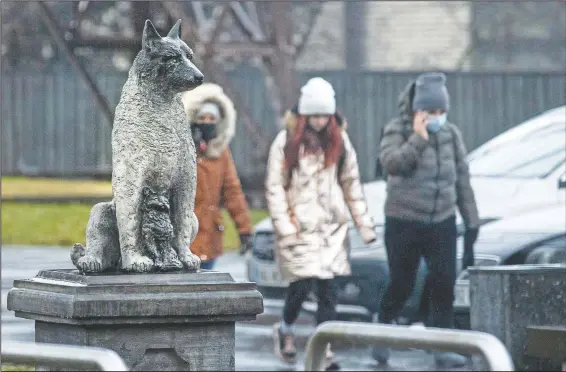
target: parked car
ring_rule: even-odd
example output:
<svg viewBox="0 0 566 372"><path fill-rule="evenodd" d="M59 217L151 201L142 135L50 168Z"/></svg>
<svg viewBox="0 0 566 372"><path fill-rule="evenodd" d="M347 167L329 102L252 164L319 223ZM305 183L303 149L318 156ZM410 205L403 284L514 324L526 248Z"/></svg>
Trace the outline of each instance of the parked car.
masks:
<svg viewBox="0 0 566 372"><path fill-rule="evenodd" d="M561 203L554 205L540 207L530 211L515 215L509 215L482 228L475 249L475 266L517 265L526 264L566 264L566 203ZM469 314L470 304L468 271L460 271L456 284L454 304L457 322L463 328L469 328ZM562 192L566 192L566 181L560 185ZM461 261L461 246L457 257Z"/></svg>
<svg viewBox="0 0 566 372"><path fill-rule="evenodd" d="M473 188L475 192L482 225L481 236L486 235L483 230L506 216L514 216L540 209L557 207L564 214L566 195L566 105L546 112L507 131L482 145L468 155ZM356 230L351 226L347 239L350 249L352 268L352 276L337 278L339 304L337 311L340 317L346 319L367 320L375 316L388 276L387 259L383 243L379 240L371 245L364 245ZM271 221L268 217L256 225L252 248L247 257L248 279L255 282L265 298L283 298L287 284L282 280L274 258L274 235ZM365 184L364 189L370 211L374 218L378 234L381 238L385 216L383 212L387 185L381 180ZM414 291L402 312L402 318L412 319L419 303L426 267L422 261ZM502 258L483 248L480 238L476 250L476 265L484 265L505 263L507 258ZM455 304L462 319L466 317L466 304L465 278L458 268L460 275L456 290ZM317 305L308 301L303 307L308 311L315 311ZM459 235L463 233L462 219L458 213ZM563 222L562 229L566 229Z"/></svg>

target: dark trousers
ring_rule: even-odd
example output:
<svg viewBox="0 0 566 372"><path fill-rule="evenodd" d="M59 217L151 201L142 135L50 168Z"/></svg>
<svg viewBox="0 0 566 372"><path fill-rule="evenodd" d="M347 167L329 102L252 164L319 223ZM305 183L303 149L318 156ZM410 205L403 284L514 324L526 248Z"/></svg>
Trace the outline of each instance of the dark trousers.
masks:
<svg viewBox="0 0 566 372"><path fill-rule="evenodd" d="M457 234L455 217L451 217L441 222L434 224L424 224L392 218L386 218L385 231L385 243L387 252L390 275L390 281L382 299L379 317L379 321L383 323L391 323L402 309L413 291L420 258L424 257L428 270L428 274L423 295L427 296L431 314L430 323L431 327L448 328L453 328L453 313L454 287L456 275L456 246ZM421 306L426 306L426 301L422 301Z"/></svg>
<svg viewBox="0 0 566 372"><path fill-rule="evenodd" d="M317 325L327 321L335 320L336 316L336 305L337 297L333 279L326 280L311 278L297 280L291 283L287 290L283 312L283 320L289 325L295 323L299 315L303 303L315 284L316 286L316 294L318 301L316 320Z"/></svg>
<svg viewBox="0 0 566 372"><path fill-rule="evenodd" d="M427 274L424 285L422 290L421 295L419 306L416 316L416 320L421 322L430 327L430 306L431 280Z"/></svg>

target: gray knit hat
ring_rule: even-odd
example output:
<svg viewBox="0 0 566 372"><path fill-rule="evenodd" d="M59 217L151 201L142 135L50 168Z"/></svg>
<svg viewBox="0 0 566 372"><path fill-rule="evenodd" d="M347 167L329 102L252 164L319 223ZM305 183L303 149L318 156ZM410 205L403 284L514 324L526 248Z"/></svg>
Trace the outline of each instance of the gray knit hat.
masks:
<svg viewBox="0 0 566 372"><path fill-rule="evenodd" d="M413 111L420 111L418 110L428 111L441 110L448 111L449 107L449 95L445 85L446 77L443 73L422 73L416 80L415 87L415 91L412 104Z"/></svg>

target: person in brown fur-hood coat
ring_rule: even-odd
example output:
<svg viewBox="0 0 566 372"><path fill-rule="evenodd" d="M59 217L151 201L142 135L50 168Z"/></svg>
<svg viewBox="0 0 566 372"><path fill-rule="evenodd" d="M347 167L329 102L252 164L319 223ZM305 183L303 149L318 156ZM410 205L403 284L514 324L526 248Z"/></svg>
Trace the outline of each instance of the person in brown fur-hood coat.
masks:
<svg viewBox="0 0 566 372"><path fill-rule="evenodd" d="M212 269L216 258L223 254L223 235L224 227L220 205L221 200L234 221L240 236L241 249L248 246L252 231L252 224L247 204L229 147L230 142L235 134L236 118L236 111L232 102L226 95L221 87L215 84L206 83L190 91L183 93L182 100L190 125L197 152L197 187L195 201L195 213L199 222L199 231L190 248L193 253L199 256L202 262L201 269Z"/></svg>
<svg viewBox="0 0 566 372"><path fill-rule="evenodd" d="M321 78L312 78L302 88L297 108L286 114L284 120L286 128L277 135L270 148L265 185L267 204L276 235L276 259L284 279L290 283L287 293L281 322L274 326L275 353L286 362L293 362L296 355L292 327L297 318L303 302L314 285L317 289L318 305L316 320L318 324L335 318L336 295L332 279L336 276L343 276L351 274L346 241L349 220L348 210L364 241L368 243L376 239L373 221L369 213L361 184L356 152L346 132L346 120L337 114L334 89L328 82ZM332 354L327 348L327 359L331 362Z"/></svg>

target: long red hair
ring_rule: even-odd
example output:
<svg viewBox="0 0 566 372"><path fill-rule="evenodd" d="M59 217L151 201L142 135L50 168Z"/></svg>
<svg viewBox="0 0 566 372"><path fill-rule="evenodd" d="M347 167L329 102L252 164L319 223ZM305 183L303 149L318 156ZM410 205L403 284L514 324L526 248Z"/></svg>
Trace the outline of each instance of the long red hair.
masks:
<svg viewBox="0 0 566 372"><path fill-rule="evenodd" d="M324 150L324 168L327 168L337 163L340 156L342 143L341 129L337 122L335 115L330 115L328 125L319 133L315 133L307 129L307 117L303 115L299 115L297 121L295 129L287 140L286 145L284 149L285 165L286 170L294 169L298 164L299 160L299 152L302 144L304 147L305 154L314 153L320 150Z"/></svg>

